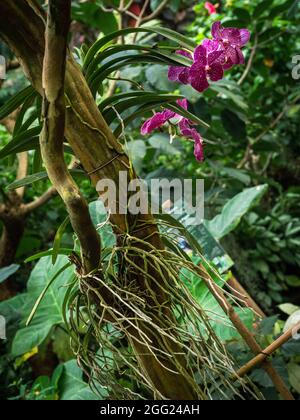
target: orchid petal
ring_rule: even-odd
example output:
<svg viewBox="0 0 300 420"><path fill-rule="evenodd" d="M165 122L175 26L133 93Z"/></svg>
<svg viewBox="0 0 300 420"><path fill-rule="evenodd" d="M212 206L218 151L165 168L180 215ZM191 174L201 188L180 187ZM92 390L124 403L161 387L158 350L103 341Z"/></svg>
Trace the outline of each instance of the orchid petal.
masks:
<svg viewBox="0 0 300 420"><path fill-rule="evenodd" d="M207 76L205 68L197 63L196 63L191 67L190 72L190 78L192 87L199 92L202 92L206 90L209 86L209 84L207 80Z"/></svg>
<svg viewBox="0 0 300 420"><path fill-rule="evenodd" d="M216 21L212 26L212 34L213 38L220 41L222 40L222 36L221 33L224 28L223 27L220 21Z"/></svg>
<svg viewBox="0 0 300 420"><path fill-rule="evenodd" d="M203 66L205 66L208 64L207 57L207 50L204 45L200 45L195 49L194 54L194 61Z"/></svg>
<svg viewBox="0 0 300 420"><path fill-rule="evenodd" d="M204 159L203 146L203 141L200 134L199 134L195 128L191 128L190 125L189 121L190 120L184 119L180 122L179 127L182 135L185 137L193 139L195 143L194 154L195 156L198 161L203 161Z"/></svg>
<svg viewBox="0 0 300 420"><path fill-rule="evenodd" d="M157 113L151 118L146 121L143 125L141 129L141 134L144 135L149 134L156 129L164 125L169 119L173 118L176 114L175 112L169 111L168 110L161 113Z"/></svg>
<svg viewBox="0 0 300 420"><path fill-rule="evenodd" d="M224 75L224 72L222 64L216 63L214 64L213 64L208 72L209 77L211 81L217 81L223 79Z"/></svg>
<svg viewBox="0 0 300 420"><path fill-rule="evenodd" d="M178 100L177 103L179 106L186 110L188 109L188 103L187 99L181 99L183 100Z"/></svg>

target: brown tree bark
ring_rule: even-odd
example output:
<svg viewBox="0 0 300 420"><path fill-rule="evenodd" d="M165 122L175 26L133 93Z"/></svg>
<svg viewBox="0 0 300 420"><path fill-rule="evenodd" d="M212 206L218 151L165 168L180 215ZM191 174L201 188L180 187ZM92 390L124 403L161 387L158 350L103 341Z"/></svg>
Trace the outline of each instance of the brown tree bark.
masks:
<svg viewBox="0 0 300 420"><path fill-rule="evenodd" d="M0 206L0 220L2 223L2 229L0 241L0 268L8 266L14 262L16 254L24 233L26 226L26 219L29 214L43 205L53 198L57 193L55 189L51 188L39 197L38 199L24 205L23 199L25 192L25 186L12 191L6 193L2 190L3 202ZM13 297L17 292L17 287L11 279L9 279L0 285L0 301ZM28 169L28 153L24 152L17 155L18 165L16 180L20 180L26 177ZM1 122L6 128L11 135L13 132L18 112L18 110Z"/></svg>
<svg viewBox="0 0 300 420"><path fill-rule="evenodd" d="M1 237L0 242L0 267L4 267L9 265L13 263L16 253L24 232L25 226L25 221L23 215L20 213L18 204L17 206L12 205L8 211L1 215L1 219L3 220L3 228Z"/></svg>
<svg viewBox="0 0 300 420"><path fill-rule="evenodd" d="M69 57L67 65L66 86L66 95L68 100L67 113L67 123L65 135L70 144L95 186L103 178L112 179L119 186L119 171L126 171L128 175L128 180L135 178L134 172L129 170L129 161L122 148L107 125L94 100L80 69L73 59ZM44 43L45 21L44 13L35 1L16 0L12 2L0 2L0 14L1 36L17 56L27 76L37 91L42 95L42 70L45 47ZM141 344L139 334L134 331L135 337L131 340L142 369L154 386L164 398L177 399L196 399L195 387L179 372L170 358L168 362L164 361L166 368ZM111 215L111 220L118 238L118 242L122 243L123 236L129 233L138 238L145 240L144 250L149 251L151 246L157 249L164 249L159 233L151 215L135 217L129 217L119 214ZM176 357L176 353L182 353L182 349L172 341L158 337L155 329L151 331L147 330L147 334L154 344ZM160 274L153 272L158 281L151 285L154 293L165 309L160 314L162 327L166 317L171 315L167 305L168 298L157 285L160 281ZM134 279L142 290L146 288L146 281L140 274L136 274ZM153 302L149 299L148 303L150 311ZM182 370L184 368L184 359L181 355ZM140 243L132 243L132 246L140 247ZM171 370L177 370L176 374Z"/></svg>
<svg viewBox="0 0 300 420"><path fill-rule="evenodd" d="M25 226L25 221L24 217L20 215L19 208L19 198L15 196L15 201L11 203L9 207L3 208L0 215L2 222L2 232L0 240L0 268L8 266L14 262L15 256L24 232ZM8 299L14 296L17 292L17 286L9 280L8 280L0 285L0 301Z"/></svg>

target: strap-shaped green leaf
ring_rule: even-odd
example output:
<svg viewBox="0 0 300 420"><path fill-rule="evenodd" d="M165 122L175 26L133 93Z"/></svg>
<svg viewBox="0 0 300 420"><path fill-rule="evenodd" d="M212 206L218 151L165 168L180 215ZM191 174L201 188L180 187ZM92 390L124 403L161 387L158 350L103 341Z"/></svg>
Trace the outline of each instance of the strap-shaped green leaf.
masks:
<svg viewBox="0 0 300 420"><path fill-rule="evenodd" d="M43 172L38 172L31 175L25 177L19 180L15 181L9 185L8 185L7 189L9 190L13 190L26 186L31 185L35 183L43 180L48 179L48 175L46 171L41 171ZM74 169L70 170L70 173L75 176L78 175L82 175L86 176L85 172L83 170L77 169Z"/></svg>
<svg viewBox="0 0 300 420"><path fill-rule="evenodd" d="M25 263L29 263L34 261L39 260L44 257L52 256L53 252L53 249L49 249L51 250L43 251L31 256L24 261ZM68 256L72 254L73 250L74 249L68 248L60 248L58 254Z"/></svg>
<svg viewBox="0 0 300 420"><path fill-rule="evenodd" d="M29 95L24 102L20 111L18 114L15 125L13 135L17 135L20 131L25 131L32 123L32 116L31 118L29 117L31 124L28 125L28 118L25 123L25 127L23 130L22 127L24 127L24 121L25 115L28 110L32 105L34 101L35 97L35 95ZM36 112L35 114L35 120L37 117Z"/></svg>
<svg viewBox="0 0 300 420"><path fill-rule="evenodd" d="M176 104L169 104L165 107L167 108L186 118L190 120L196 124L200 125L206 128L210 128L209 124L208 124L201 119L196 116L175 103Z"/></svg>
<svg viewBox="0 0 300 420"><path fill-rule="evenodd" d="M12 139L6 146L1 149L0 154L0 160L12 154L20 153L21 152L36 149L39 145L39 136L41 127L34 127L36 128L29 129L19 134L12 138Z"/></svg>
<svg viewBox="0 0 300 420"><path fill-rule="evenodd" d="M123 128L125 128L131 123L137 119L143 117L147 117L150 111L154 111L154 110L159 108L160 107L166 107L169 103L169 101L161 101L159 102L151 102L150 104L146 104L139 108L128 117L123 120L114 131L114 135L118 138L122 132Z"/></svg>
<svg viewBox="0 0 300 420"><path fill-rule="evenodd" d="M63 235L66 229L66 228L70 222L70 218L68 215L66 218L60 226L56 233L53 245L52 260L53 266L56 262L59 254L59 251Z"/></svg>
<svg viewBox="0 0 300 420"><path fill-rule="evenodd" d="M128 65L137 64L139 65L143 63L144 64L150 63L151 64L163 64L168 65L172 64L165 58L160 58L152 54L148 53L146 54L142 54L128 55L124 57L120 57L111 61L103 66L95 72L93 80L88 81L92 92L95 94L97 90L99 85L112 73Z"/></svg>
<svg viewBox="0 0 300 420"><path fill-rule="evenodd" d="M171 102L176 103L177 100L184 98L180 95L174 95L154 94L143 96L142 97L132 98L126 100L120 101L115 105L113 109L110 109L103 113L103 115L108 124L111 124L116 117L117 117L117 113L120 114L125 111L133 107L141 105L145 105L149 103L156 103L157 107L163 104L167 104Z"/></svg>
<svg viewBox="0 0 300 420"><path fill-rule="evenodd" d="M185 66L189 66L193 63L189 58L176 54L175 52L177 48L172 47L172 52L168 52L171 47L159 48L149 45L132 45L115 45L108 48L103 52L99 53L90 64L86 72L86 78L88 81L94 78L93 77L98 65L102 63L106 59L111 57L115 54L118 54L120 59L120 53L124 52L124 58L128 57L127 51L142 51L145 53L147 52L162 58L166 58L171 60L173 64Z"/></svg>
<svg viewBox="0 0 300 420"><path fill-rule="evenodd" d="M86 55L84 64L83 68L84 72L97 54L102 51L108 46L111 45L111 41L118 38L118 37L127 35L131 33L142 33L157 34L177 43L180 46L188 49L193 51L197 45L194 41L189 38L182 35L170 29L158 27L154 27L150 28L145 27L143 28L130 28L117 31L106 36L98 40L94 44L89 50Z"/></svg>

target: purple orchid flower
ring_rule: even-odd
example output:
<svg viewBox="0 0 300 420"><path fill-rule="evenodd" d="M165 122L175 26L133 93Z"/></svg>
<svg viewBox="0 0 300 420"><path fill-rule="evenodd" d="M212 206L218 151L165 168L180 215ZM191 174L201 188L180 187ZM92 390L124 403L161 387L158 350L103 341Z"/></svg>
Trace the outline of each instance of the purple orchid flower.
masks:
<svg viewBox="0 0 300 420"><path fill-rule="evenodd" d="M183 117L175 112L168 110L164 110L163 112L157 113L151 118L146 121L143 125L141 129L141 134L144 135L149 134L156 129L161 127L167 122L173 119L176 119L176 122L179 127L180 133L185 137L193 140L195 144L194 151L195 158L199 161L204 161L203 145L203 141L200 134L198 133L196 129L191 127L192 122L186 118ZM188 106L187 99L177 101L177 104L186 110L187 110Z"/></svg>
<svg viewBox="0 0 300 420"><path fill-rule="evenodd" d="M224 59L224 52L215 41L205 40L202 45L198 46L195 50L194 55L194 63L191 67L189 76L191 85L196 91L202 92L206 90L209 86L208 80L215 81L221 80L224 75L223 65Z"/></svg>
<svg viewBox="0 0 300 420"><path fill-rule="evenodd" d="M169 80L186 84L191 84L197 91L202 92L209 87L209 80L213 81L217 81L222 79L224 75L224 70L228 70L235 65L240 64L244 64L245 60L241 48L246 45L250 38L250 32L246 29L228 28L224 28L219 21L213 24L212 29L213 40L209 39L205 39L200 46L196 47L194 54L183 50L179 50L175 53L193 59L194 63L191 67L175 66L170 66L168 75Z"/></svg>
<svg viewBox="0 0 300 420"><path fill-rule="evenodd" d="M250 31L246 29L230 28L225 28L222 26L220 21L213 23L212 30L212 35L215 42L216 40L224 51L225 55L225 62L223 66L225 70L229 69L235 65L244 64L245 60L241 48L247 44L250 39L251 35Z"/></svg>

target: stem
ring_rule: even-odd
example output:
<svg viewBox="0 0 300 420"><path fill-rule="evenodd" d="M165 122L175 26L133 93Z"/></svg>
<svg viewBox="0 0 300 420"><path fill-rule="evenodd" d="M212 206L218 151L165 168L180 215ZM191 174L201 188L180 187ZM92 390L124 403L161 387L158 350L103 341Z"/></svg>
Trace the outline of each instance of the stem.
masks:
<svg viewBox="0 0 300 420"><path fill-rule="evenodd" d="M43 108L43 116L44 124L40 139L41 153L49 178L63 200L68 210L73 228L79 239L81 246L83 268L87 274L99 268L100 262L100 239L90 217L88 206L71 176L65 163L63 147L65 126L65 110L64 85L66 64L67 38L69 32L71 0L49 0L46 31L46 42L43 69L43 87L44 91Z"/></svg>
<svg viewBox="0 0 300 420"><path fill-rule="evenodd" d="M254 45L252 49L251 54L248 61L247 65L243 74L238 82L238 85L241 86L246 79L251 70L255 56L257 50L258 42L258 34L256 34L255 37Z"/></svg>
<svg viewBox="0 0 300 420"><path fill-rule="evenodd" d="M241 378L258 365L262 363L275 352L283 345L289 341L293 336L295 332L300 330L300 323L299 323L294 327L293 327L285 333L259 354L259 355L254 358L245 365L237 372L237 376Z"/></svg>
<svg viewBox="0 0 300 420"><path fill-rule="evenodd" d="M257 315L262 318L266 318L266 315L245 289L244 288L234 276L232 275L230 279L227 283L227 284L231 289L235 296L242 299L246 307L251 308L254 312Z"/></svg>
<svg viewBox="0 0 300 420"><path fill-rule="evenodd" d="M21 207L22 213L26 215L31 212L34 211L42 206L51 200L51 199L57 195L57 190L53 187L51 187L43 194L35 200L27 204L23 204Z"/></svg>

